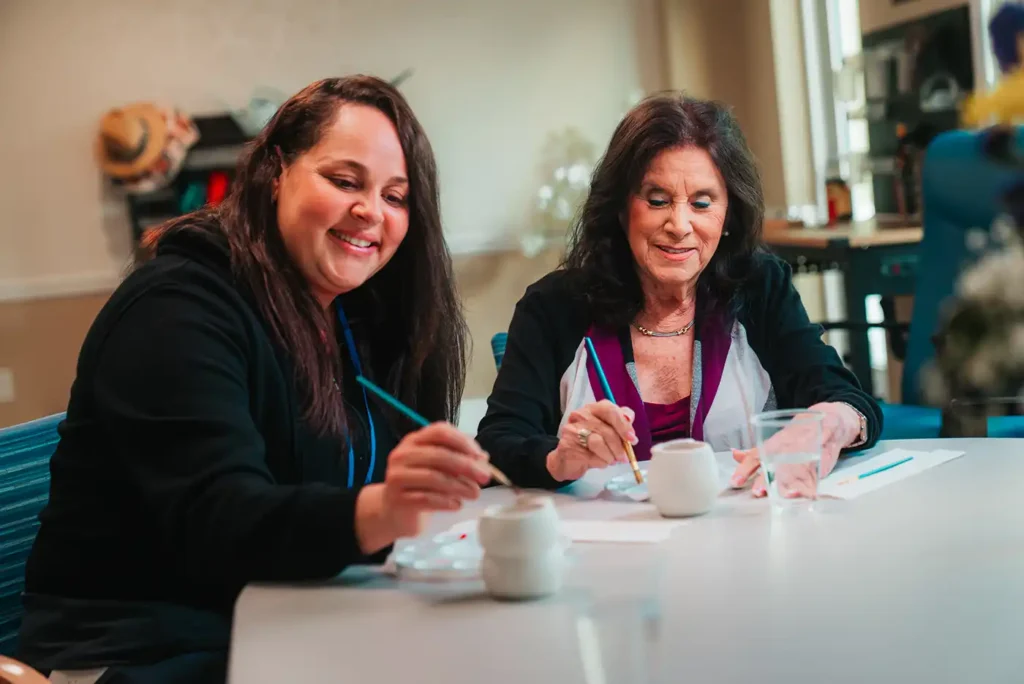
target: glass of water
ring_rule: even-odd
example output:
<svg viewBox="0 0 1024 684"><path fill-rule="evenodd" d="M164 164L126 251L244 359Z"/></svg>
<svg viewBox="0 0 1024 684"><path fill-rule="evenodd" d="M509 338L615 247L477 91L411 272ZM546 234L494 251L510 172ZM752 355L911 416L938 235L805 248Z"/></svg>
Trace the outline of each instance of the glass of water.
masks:
<svg viewBox="0 0 1024 684"><path fill-rule="evenodd" d="M579 660L584 682L603 684L650 684L658 675L662 628L662 588L667 560L667 547L663 544L641 548L601 547L592 545L576 557L566 577L565 594L573 604Z"/></svg>
<svg viewBox="0 0 1024 684"><path fill-rule="evenodd" d="M757 448L769 500L775 507L787 507L800 506L817 499L823 443L823 413L809 410L777 410L757 414L751 420L754 429Z"/></svg>

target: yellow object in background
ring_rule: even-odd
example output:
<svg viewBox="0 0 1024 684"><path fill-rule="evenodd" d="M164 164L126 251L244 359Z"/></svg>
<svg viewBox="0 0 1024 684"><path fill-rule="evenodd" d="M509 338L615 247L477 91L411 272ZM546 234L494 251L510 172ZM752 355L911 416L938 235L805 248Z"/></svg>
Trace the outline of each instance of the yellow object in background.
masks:
<svg viewBox="0 0 1024 684"><path fill-rule="evenodd" d="M990 125L1010 125L1024 120L1024 66L1019 64L1011 70L1007 71L993 89L987 93L976 93L970 96L964 101L961 111L961 121L966 128L978 128ZM1018 34L1016 41L1018 55L1024 55L1024 35Z"/></svg>

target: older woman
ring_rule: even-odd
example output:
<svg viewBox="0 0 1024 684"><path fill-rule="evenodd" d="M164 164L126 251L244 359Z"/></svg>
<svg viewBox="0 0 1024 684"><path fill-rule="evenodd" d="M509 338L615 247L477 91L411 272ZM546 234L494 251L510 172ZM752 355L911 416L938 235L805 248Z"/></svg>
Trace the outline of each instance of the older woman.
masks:
<svg viewBox="0 0 1024 684"><path fill-rule="evenodd" d="M324 580L353 564L381 562L397 537L417 535L430 512L456 510L490 480L479 445L452 428L464 382L466 333L440 221L436 166L426 135L400 92L374 77L319 80L289 99L241 157L233 190L220 206L183 217L156 235L156 255L125 280L98 316L84 342L58 448L52 459L51 495L28 564L20 657L58 681L224 682L233 603L249 582ZM436 423L418 431L371 401L355 379L361 374L375 380Z"/></svg>
<svg viewBox="0 0 1024 684"><path fill-rule="evenodd" d="M531 286L517 306L509 331L505 356L477 437L496 465L521 486L556 487L582 476L587 470L626 460L623 441L633 443L638 460L649 458L652 444L687 436L709 442L716 450L733 449L737 464L732 484L742 487L759 467L746 416L771 408L808 407L825 413L822 471L830 471L842 450L869 446L879 437L882 418L876 402L861 390L834 350L820 340L821 329L809 321L786 265L760 249L764 209L761 182L754 160L734 117L719 104L666 93L641 102L621 121L595 174L563 266ZM583 340L590 335L619 407L606 401ZM754 495L765 495L763 482L754 480Z"/></svg>

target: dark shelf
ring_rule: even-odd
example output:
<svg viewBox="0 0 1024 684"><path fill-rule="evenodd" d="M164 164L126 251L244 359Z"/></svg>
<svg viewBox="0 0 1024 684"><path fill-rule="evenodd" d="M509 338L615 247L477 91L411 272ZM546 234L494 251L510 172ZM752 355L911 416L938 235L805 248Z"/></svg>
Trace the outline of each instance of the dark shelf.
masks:
<svg viewBox="0 0 1024 684"><path fill-rule="evenodd" d="M200 133L200 139L193 148L194 151L220 147L241 146L250 140L230 115L225 114L193 118L193 120Z"/></svg>
<svg viewBox="0 0 1024 684"><path fill-rule="evenodd" d="M242 147L251 140L229 114L219 115L193 117L193 121L199 131L200 138L190 150L179 173L170 185L155 192L128 196L127 201L133 236L136 242L141 238L145 230L182 214L182 200L188 188L195 185L205 185L213 172L226 173L230 181L234 175L236 158Z"/></svg>
<svg viewBox="0 0 1024 684"><path fill-rule="evenodd" d="M876 48L887 51L895 45L917 46L907 80L908 93L899 91L898 61L893 58L881 69L878 94L884 97L871 97L866 104L869 156L876 158L892 157L912 147L922 149L938 133L959 127L959 111L954 108L937 111L921 111L921 90L934 74L948 74L956 83L961 96L974 89L969 8L965 5L927 15L918 19L869 33L862 37L862 48L865 54ZM919 191L914 175L908 171L905 178L891 173L876 173L873 180L875 209L882 214L898 212L898 194L895 184L900 184L903 195L908 198L907 212L920 211L916 203ZM907 132L907 137L901 142L898 131L902 126Z"/></svg>

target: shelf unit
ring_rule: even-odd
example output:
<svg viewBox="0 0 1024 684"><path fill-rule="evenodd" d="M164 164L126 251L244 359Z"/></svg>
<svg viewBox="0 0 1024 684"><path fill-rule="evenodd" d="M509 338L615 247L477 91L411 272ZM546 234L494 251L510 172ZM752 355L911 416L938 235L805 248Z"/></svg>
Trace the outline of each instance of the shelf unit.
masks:
<svg viewBox="0 0 1024 684"><path fill-rule="evenodd" d="M170 185L154 192L127 196L127 205L133 240L137 246L147 230L184 213L182 203L188 188L196 184L205 185L213 172L222 172L228 175L229 181L233 179L237 158L243 147L251 138L245 134L232 117L227 114L192 117L199 132L199 139L189 152L179 173Z"/></svg>
<svg viewBox="0 0 1024 684"><path fill-rule="evenodd" d="M972 63L972 41L969 10L966 5L937 13L915 20L869 33L862 37L862 48L867 62L872 51L887 55L905 49L914 44L919 46L912 63L905 66L912 71L905 78L907 87L900 93L899 59L889 59L883 73L884 93L872 93L872 88L864 87L867 94L864 115L868 125L868 164L872 167L875 210L880 215L898 214L896 183L902 183L908 200L908 214L920 213L911 178L898 179L893 161L900 150L900 139L897 133L898 125L903 124L918 147L922 149L936 134L959 127L959 114L956 107L928 111L921 108L920 88L932 75L941 72L948 73L956 81L961 97L974 90L974 71Z"/></svg>

